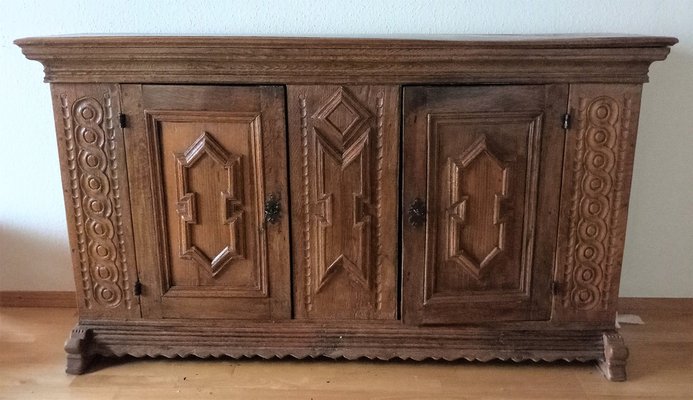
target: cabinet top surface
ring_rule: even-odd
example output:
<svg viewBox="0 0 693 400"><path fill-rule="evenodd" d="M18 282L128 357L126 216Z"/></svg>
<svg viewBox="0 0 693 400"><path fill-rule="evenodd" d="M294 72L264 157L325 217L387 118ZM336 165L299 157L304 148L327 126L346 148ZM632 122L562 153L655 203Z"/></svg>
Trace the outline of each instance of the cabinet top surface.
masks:
<svg viewBox="0 0 693 400"><path fill-rule="evenodd" d="M679 41L673 37L614 34L588 34L512 35L498 34L496 35L390 35L317 37L313 36L296 37L260 36L201 36L113 35L68 35L22 38L15 41L18 46L25 47L46 45L57 46L134 46L157 47L204 46L221 47L249 46L304 47L372 47L385 46L408 47L487 47L572 48L656 47L671 46Z"/></svg>
<svg viewBox="0 0 693 400"><path fill-rule="evenodd" d="M603 82L637 83L646 82L650 62L664 59L678 39L670 37L601 34L597 35L549 35L531 36L513 35L374 37L368 38L213 36L60 36L25 38L14 41L28 58L44 64L46 82L195 83L254 84L319 84L328 83L427 84Z"/></svg>

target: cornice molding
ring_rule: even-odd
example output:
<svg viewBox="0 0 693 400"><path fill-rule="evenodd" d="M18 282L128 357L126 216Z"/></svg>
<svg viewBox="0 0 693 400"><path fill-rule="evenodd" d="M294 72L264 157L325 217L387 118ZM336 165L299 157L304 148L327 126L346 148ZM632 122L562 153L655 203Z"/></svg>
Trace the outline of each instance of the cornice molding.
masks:
<svg viewBox="0 0 693 400"><path fill-rule="evenodd" d="M43 63L46 82L187 83L272 83L295 84L320 83L418 84L513 83L608 82L637 83L646 82L649 65L666 57L677 38L644 36L524 36L499 35L495 36L437 36L409 39L235 37L89 36L39 37L16 40L26 57Z"/></svg>

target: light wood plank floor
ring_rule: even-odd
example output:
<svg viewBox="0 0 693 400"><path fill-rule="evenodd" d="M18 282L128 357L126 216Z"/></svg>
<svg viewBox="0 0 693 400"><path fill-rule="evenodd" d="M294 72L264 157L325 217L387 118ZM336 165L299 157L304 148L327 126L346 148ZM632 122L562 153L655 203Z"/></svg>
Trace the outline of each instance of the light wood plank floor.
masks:
<svg viewBox="0 0 693 400"><path fill-rule="evenodd" d="M629 381L625 383L610 383L604 380L592 364L544 363L394 362L298 360L156 360L99 361L91 373L75 377L64 374L63 341L77 318L74 309L0 308L0 399L212 399L474 399L489 398L512 399L693 399L693 299L623 299L621 313L636 313L644 319L645 325L624 325L622 332L631 350L629 365Z"/></svg>

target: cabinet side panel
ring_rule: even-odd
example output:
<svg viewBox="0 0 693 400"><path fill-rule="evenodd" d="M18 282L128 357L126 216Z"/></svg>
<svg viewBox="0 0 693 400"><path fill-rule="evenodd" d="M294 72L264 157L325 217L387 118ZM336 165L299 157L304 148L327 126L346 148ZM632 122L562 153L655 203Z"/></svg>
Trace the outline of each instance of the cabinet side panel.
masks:
<svg viewBox="0 0 693 400"><path fill-rule="evenodd" d="M394 319L396 314L396 295L397 177L399 136L398 127L399 90L396 86L289 86L288 91L288 109L290 161L291 165L292 216L295 304L296 318L329 319Z"/></svg>
<svg viewBox="0 0 693 400"><path fill-rule="evenodd" d="M81 317L89 317L125 319L140 317L139 299L134 295L133 286L137 279L137 274L133 244L129 194L122 130L119 125L120 97L118 85L102 84L55 84L51 86L70 242L76 286L77 299Z"/></svg>
<svg viewBox="0 0 693 400"><path fill-rule="evenodd" d="M618 294L634 153L640 104L641 85L571 85L569 107L573 120L572 127L567 131L559 226L556 278L558 289L554 304L553 319L563 321L606 322L614 320Z"/></svg>

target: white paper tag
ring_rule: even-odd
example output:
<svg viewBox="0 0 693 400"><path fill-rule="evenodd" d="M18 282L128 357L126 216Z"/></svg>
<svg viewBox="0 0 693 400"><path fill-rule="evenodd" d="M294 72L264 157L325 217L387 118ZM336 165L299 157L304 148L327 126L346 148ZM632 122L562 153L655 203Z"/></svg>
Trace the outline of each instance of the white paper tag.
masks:
<svg viewBox="0 0 693 400"><path fill-rule="evenodd" d="M626 324L643 325L645 324L643 320L638 315L632 314L617 314L616 319L616 328L620 328L621 323L622 324Z"/></svg>

